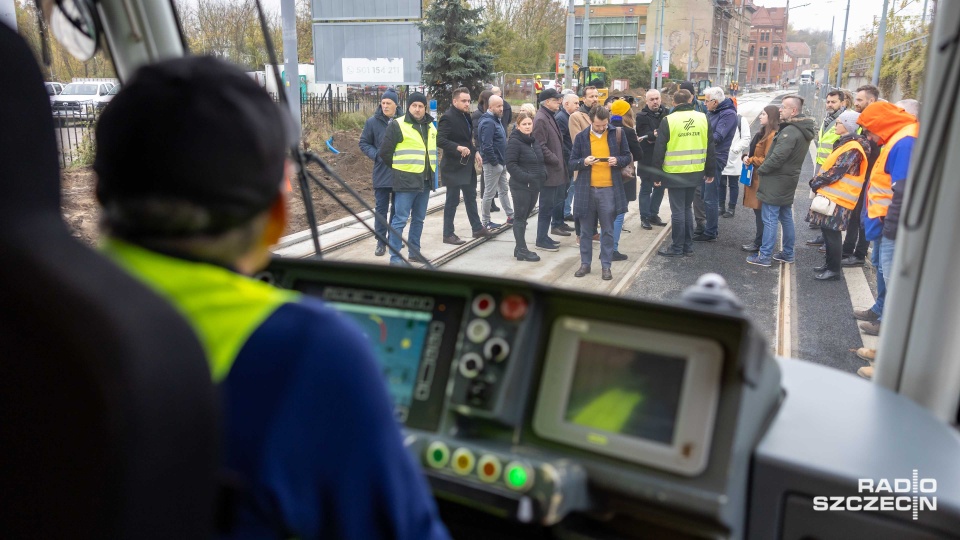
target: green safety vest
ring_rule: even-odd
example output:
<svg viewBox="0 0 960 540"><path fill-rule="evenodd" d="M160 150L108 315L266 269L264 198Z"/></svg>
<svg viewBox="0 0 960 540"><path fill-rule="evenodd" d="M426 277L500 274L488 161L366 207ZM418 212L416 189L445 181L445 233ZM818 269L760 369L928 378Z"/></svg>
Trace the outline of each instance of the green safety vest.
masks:
<svg viewBox="0 0 960 540"><path fill-rule="evenodd" d="M838 139L839 141L840 135L836 133L836 119L834 119L826 130L821 127L819 135L818 152L816 161L817 165L822 165L826 159L833 151L834 145Z"/></svg>
<svg viewBox="0 0 960 540"><path fill-rule="evenodd" d="M708 122L705 114L693 110L673 112L667 116L669 131L669 139L666 144L666 151L662 169L668 173L682 173L701 172L705 170L708 144Z"/></svg>
<svg viewBox="0 0 960 540"><path fill-rule="evenodd" d="M104 253L122 267L170 302L192 326L205 351L214 383L219 383L227 376L238 353L255 330L283 304L297 300L299 294L288 291L284 291L218 266L170 257L115 239L109 239L103 248Z"/></svg>
<svg viewBox="0 0 960 540"><path fill-rule="evenodd" d="M425 152L429 155L431 170L436 171L436 147L437 131L433 124L429 124L428 147L424 146L423 138L419 131L404 118L396 119L404 139L395 146L392 168L401 171L412 173L423 173L425 166Z"/></svg>

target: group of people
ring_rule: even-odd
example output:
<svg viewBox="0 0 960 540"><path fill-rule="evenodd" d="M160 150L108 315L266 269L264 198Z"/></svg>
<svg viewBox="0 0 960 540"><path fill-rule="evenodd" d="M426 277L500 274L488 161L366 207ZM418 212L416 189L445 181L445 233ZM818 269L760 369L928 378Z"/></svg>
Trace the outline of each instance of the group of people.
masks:
<svg viewBox="0 0 960 540"><path fill-rule="evenodd" d="M520 261L535 262L541 259L535 251L558 252L560 243L555 237L572 237L575 232L581 255L581 267L574 273L577 278L590 273L594 240L600 242L601 279L612 279L612 262L629 258L617 249L628 202L637 199L636 161L649 164L662 112L659 91L648 91L646 106L637 116L625 100L613 100L601 106L597 88L586 87L582 101L572 92L562 94L551 88L539 92L539 109L525 103L515 115L497 86L480 94L477 109L471 113L472 100L468 88L455 88L450 106L437 122L426 112L426 96L413 92L407 99L407 113L395 116L399 98L391 89L383 94L380 107L366 124L359 143L363 152L374 161L373 179L378 213L385 218L377 230L379 238L389 238L392 264L402 264L400 235L410 220L410 260L421 262L420 239L434 172L439 170L440 183L447 188L444 209L443 243L458 245L465 243L455 232L454 219L462 198L474 239L490 236L503 226L490 220L497 197L515 236L514 256ZM664 191L650 180L640 187L640 203L643 229L667 225L657 215ZM526 243L526 226L535 207L539 207L534 251ZM385 255L386 245L380 240L374 255ZM483 201L478 211L478 180ZM437 164L437 149L444 151Z"/></svg>

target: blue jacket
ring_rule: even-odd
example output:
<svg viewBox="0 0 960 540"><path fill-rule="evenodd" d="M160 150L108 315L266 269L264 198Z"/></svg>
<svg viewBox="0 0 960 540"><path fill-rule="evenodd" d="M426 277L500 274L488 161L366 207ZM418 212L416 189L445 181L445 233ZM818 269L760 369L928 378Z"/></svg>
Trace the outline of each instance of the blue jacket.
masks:
<svg viewBox="0 0 960 540"><path fill-rule="evenodd" d="M367 119L359 141L359 147L366 156L374 161L373 176L373 187L377 189L383 188L391 189L393 184L392 169L381 160L378 154L390 119L383 113L379 106L373 116Z"/></svg>
<svg viewBox="0 0 960 540"><path fill-rule="evenodd" d="M480 154L483 160L484 164L497 165L505 165L506 138L506 134L499 118L495 117L491 112L488 111L480 116L477 136Z"/></svg>
<svg viewBox="0 0 960 540"><path fill-rule="evenodd" d="M870 241L880 240L881 236L891 240L895 240L899 221L906 181L911 159L912 152L917 139L913 137L904 137L891 148L883 171L891 176L892 187L894 194L893 199L885 217L869 218L868 213L869 203L865 201L861 215L865 236ZM864 190L868 189L865 184Z"/></svg>
<svg viewBox="0 0 960 540"><path fill-rule="evenodd" d="M574 216L579 218L586 217L591 199L591 181L592 166L584 165L584 159L592 154L591 145L592 129L585 129L575 137L569 165L571 169L578 171L574 201ZM610 155L617 158L618 166L611 167L611 175L613 183L615 208L615 215L627 213L627 202L621 173L622 165L633 163L633 157L630 151L626 134L622 134L619 147L617 147L616 128L610 125L607 138Z"/></svg>
<svg viewBox="0 0 960 540"><path fill-rule="evenodd" d="M708 121L713 133L713 140L715 148L715 160L719 169L722 170L727 164L730 148L737 129L737 110L730 98L725 98L717 107L714 111L708 113Z"/></svg>

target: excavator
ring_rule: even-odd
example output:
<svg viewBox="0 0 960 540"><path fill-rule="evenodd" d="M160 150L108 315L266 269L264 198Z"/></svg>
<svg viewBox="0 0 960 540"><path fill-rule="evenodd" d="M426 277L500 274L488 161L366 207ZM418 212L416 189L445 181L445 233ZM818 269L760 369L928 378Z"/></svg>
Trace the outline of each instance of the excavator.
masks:
<svg viewBox="0 0 960 540"><path fill-rule="evenodd" d="M603 103L609 94L609 83L605 66L582 66L577 63L573 63L573 70L577 78L578 95L583 98L583 89L588 86L593 86L598 89L600 102Z"/></svg>

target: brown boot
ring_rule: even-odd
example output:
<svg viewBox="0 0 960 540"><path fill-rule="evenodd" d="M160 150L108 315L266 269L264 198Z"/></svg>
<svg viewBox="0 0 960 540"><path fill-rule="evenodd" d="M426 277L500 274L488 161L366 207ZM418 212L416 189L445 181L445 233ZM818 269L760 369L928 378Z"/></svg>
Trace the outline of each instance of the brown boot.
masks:
<svg viewBox="0 0 960 540"><path fill-rule="evenodd" d="M866 366L858 369L857 374L863 378L871 380L874 372L873 366Z"/></svg>
<svg viewBox="0 0 960 540"><path fill-rule="evenodd" d="M857 357L872 364L875 360L876 354L876 350L864 347L857 349L856 353Z"/></svg>
<svg viewBox="0 0 960 540"><path fill-rule="evenodd" d="M581 264L580 268L575 272L574 276L579 278L585 276L585 275L590 273L590 265L585 264Z"/></svg>

